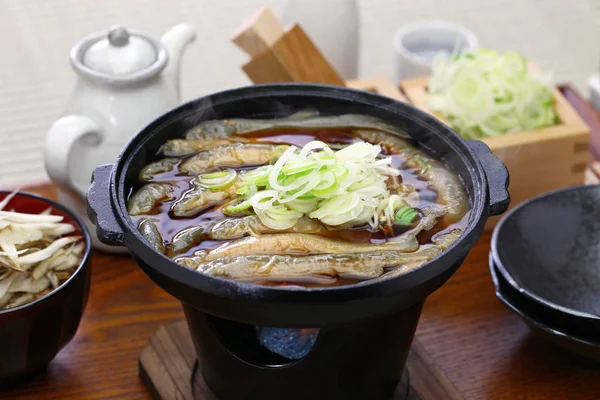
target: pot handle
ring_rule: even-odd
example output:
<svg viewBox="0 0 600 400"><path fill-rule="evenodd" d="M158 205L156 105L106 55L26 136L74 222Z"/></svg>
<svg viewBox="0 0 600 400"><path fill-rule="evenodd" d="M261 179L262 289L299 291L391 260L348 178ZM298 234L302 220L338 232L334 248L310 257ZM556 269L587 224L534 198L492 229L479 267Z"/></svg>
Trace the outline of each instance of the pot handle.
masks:
<svg viewBox="0 0 600 400"><path fill-rule="evenodd" d="M502 161L493 154L488 146L484 142L476 140L467 140L467 143L477 156L483 167L487 180L489 195L489 209L490 216L499 215L503 213L507 210L510 203L510 195L508 191L509 181L509 176L507 168Z"/></svg>
<svg viewBox="0 0 600 400"><path fill-rule="evenodd" d="M89 218L96 227L96 233L99 240L106 245L117 246L124 246L123 233L122 229L115 217L115 214L111 203L110 192L110 179L113 166L112 164L97 166L92 175L92 180L91 185L87 193L87 213Z"/></svg>

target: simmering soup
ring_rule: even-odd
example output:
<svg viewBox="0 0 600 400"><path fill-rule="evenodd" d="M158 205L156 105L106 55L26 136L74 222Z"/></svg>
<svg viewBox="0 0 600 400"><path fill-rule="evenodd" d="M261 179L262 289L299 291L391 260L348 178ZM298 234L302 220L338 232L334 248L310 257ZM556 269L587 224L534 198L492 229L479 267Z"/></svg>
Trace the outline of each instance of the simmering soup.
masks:
<svg viewBox="0 0 600 400"><path fill-rule="evenodd" d="M161 147L159 159L143 168L139 174L140 185L128 200L128 210L144 238L157 250L181 265L209 275L266 285L291 285L314 286L351 284L364 280L397 276L428 262L450 246L462 233L469 209L466 193L458 177L443 164L412 144L403 131L379 119L362 115L319 116L305 111L284 118L267 120L237 119L204 122L185 133L185 138L170 140Z"/></svg>

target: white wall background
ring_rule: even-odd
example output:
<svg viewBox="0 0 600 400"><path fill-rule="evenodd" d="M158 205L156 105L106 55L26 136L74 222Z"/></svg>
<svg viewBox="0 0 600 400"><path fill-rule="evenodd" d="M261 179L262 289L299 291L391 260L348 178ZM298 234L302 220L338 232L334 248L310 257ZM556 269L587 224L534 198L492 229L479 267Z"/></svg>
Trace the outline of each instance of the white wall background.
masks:
<svg viewBox="0 0 600 400"><path fill-rule="evenodd" d="M41 150L45 131L61 114L75 77L70 68L68 56L71 46L83 36L117 23L158 36L178 22L189 22L197 27L198 39L185 55L182 75L184 100L222 89L248 84L248 80L239 69L246 57L230 41L231 34L245 17L264 4L271 4L278 10L280 0L0 0L0 162L0 187L22 186L47 179L44 170ZM393 52L391 42L394 31L400 26L416 19L441 18L464 24L473 30L483 46L502 50L513 49L522 53L546 70L553 71L557 82L571 81L584 92L587 77L598 70L600 62L600 0L358 0L361 14L361 76L387 75L392 78Z"/></svg>

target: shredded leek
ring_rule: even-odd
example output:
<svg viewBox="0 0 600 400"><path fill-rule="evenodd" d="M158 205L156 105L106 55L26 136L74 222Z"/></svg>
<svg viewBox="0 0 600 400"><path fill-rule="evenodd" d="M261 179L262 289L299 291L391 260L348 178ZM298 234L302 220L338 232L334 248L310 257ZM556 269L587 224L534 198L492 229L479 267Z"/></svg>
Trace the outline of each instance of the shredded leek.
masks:
<svg viewBox="0 0 600 400"><path fill-rule="evenodd" d="M273 165L261 167L250 171L239 177L244 185L235 192L241 196L223 207L224 213L235 213L252 209L264 225L274 229L287 229L292 226L303 216L317 219L327 225L336 226L344 224L356 225L370 223L373 227L379 223L378 207L381 202L386 202L390 195L386 182L388 178L398 176L401 172L391 166L391 157L380 157L381 147L363 142L358 142L345 147L336 152L325 143L313 140L300 149L295 146L287 147ZM395 208L403 204L391 204L392 216Z"/></svg>
<svg viewBox="0 0 600 400"><path fill-rule="evenodd" d="M507 52L502 54L486 49L476 49L465 52L450 59L436 59L433 66L433 72L428 87L428 102L431 109L440 113L443 117L458 133L467 138L493 137L508 133L551 126L559 122L553 107L554 97L550 86L545 78L528 69L526 60L516 52Z"/></svg>
<svg viewBox="0 0 600 400"><path fill-rule="evenodd" d="M235 214L249 210L252 206L249 200L242 198L237 198L225 204L222 209L222 212L227 215L231 214Z"/></svg>
<svg viewBox="0 0 600 400"><path fill-rule="evenodd" d="M196 184L200 186L204 187L210 190L221 190L226 188L232 185L236 179L237 175L236 171L232 169L226 169L228 170L211 173L202 174L196 178Z"/></svg>

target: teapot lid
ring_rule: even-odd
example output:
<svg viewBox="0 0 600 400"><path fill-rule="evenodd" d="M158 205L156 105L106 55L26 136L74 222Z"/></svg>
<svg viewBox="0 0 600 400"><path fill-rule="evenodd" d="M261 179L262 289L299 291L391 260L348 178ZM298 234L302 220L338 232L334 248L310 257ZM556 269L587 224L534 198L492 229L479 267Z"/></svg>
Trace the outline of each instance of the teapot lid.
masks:
<svg viewBox="0 0 600 400"><path fill-rule="evenodd" d="M128 30L120 26L114 26L108 31L92 35L77 44L71 52L71 62L73 67L77 72L94 80L109 83L126 83L137 82L160 73L167 63L167 52L161 43L145 35Z"/></svg>

